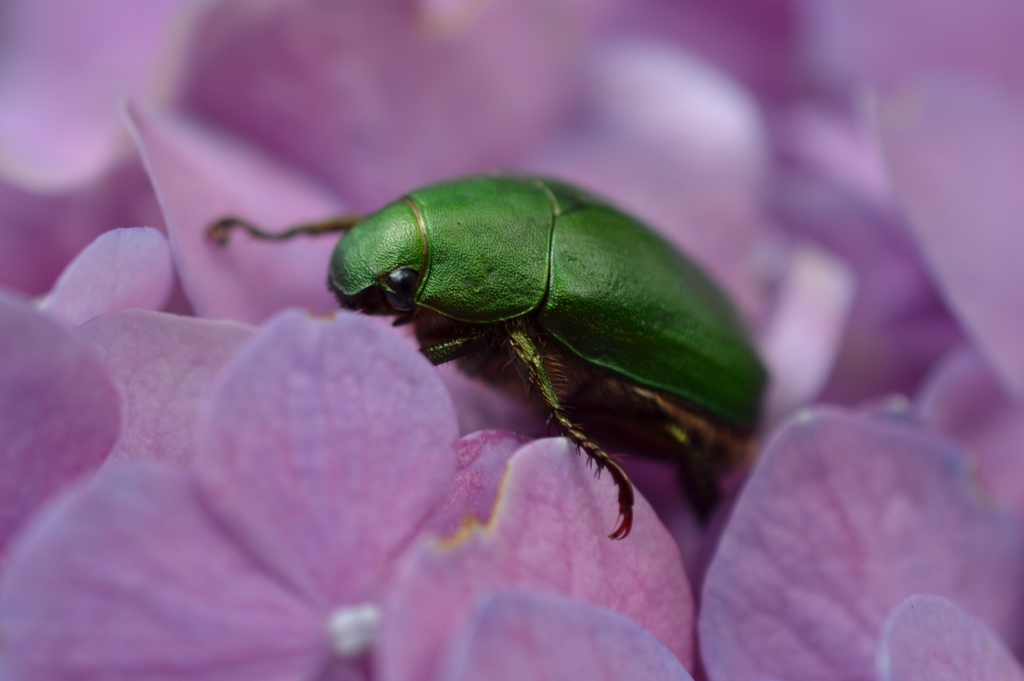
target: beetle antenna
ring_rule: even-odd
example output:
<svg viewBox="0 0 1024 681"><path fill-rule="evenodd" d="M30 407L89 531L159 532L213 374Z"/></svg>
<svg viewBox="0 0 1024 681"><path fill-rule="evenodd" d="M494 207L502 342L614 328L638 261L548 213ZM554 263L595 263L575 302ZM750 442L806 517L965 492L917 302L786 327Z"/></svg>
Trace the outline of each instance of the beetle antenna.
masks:
<svg viewBox="0 0 1024 681"><path fill-rule="evenodd" d="M322 221L297 225L280 232L271 232L264 230L245 220L232 216L225 217L217 221L207 229L208 237L222 246L228 243L231 231L236 228L246 231L251 237L261 240L280 241L289 240L299 235L314 236L330 233L347 232L361 220L363 216L356 214L346 214Z"/></svg>

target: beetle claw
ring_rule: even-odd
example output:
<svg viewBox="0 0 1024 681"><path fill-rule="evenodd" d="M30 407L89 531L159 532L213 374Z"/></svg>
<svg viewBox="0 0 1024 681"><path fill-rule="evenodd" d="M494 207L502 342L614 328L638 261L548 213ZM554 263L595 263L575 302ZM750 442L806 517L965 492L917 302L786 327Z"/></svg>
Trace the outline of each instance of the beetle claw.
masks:
<svg viewBox="0 0 1024 681"><path fill-rule="evenodd" d="M631 482L619 466L615 462L610 462L606 465L618 489L619 521L609 538L614 539L623 539L629 535L633 521L634 492Z"/></svg>
<svg viewBox="0 0 1024 681"><path fill-rule="evenodd" d="M633 518L632 508L625 508L620 505L620 512L618 524L611 534L607 535L610 539L617 540L626 538L630 534Z"/></svg>

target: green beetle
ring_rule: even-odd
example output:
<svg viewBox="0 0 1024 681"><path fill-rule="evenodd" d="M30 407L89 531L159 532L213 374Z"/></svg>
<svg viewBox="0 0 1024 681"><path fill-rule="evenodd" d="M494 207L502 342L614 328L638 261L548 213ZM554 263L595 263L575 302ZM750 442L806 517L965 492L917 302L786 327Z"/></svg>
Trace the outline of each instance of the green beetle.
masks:
<svg viewBox="0 0 1024 681"><path fill-rule="evenodd" d="M730 300L696 265L636 220L598 197L565 183L539 177L473 176L418 189L365 218L347 216L271 234L237 218L225 218L209 229L211 237L224 244L232 227L240 227L259 238L282 239L301 234L348 231L333 251L328 282L343 308L398 317L395 324L413 323L423 352L435 365L459 359L463 369L509 391L530 394L560 433L586 452L599 471L607 469L618 486L620 519L610 538L627 537L632 523L633 490L627 475L597 442L619 438L641 443L642 452L679 461L682 481L699 513L706 514L718 493L713 473L742 461L748 454L751 433L756 425L767 374Z"/></svg>

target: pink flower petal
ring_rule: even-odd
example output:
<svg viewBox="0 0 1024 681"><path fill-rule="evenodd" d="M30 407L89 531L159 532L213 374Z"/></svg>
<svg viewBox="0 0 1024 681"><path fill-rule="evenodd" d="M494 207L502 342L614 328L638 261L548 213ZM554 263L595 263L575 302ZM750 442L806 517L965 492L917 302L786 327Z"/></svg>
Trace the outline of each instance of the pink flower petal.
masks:
<svg viewBox="0 0 1024 681"><path fill-rule="evenodd" d="M952 353L937 367L918 400L919 410L926 421L933 427L956 438L965 444L981 482L998 503L1014 508L1020 518L1024 518L1024 462L1019 452L1024 438L1024 408L1018 403L1013 403L985 361L973 349L963 348Z"/></svg>
<svg viewBox="0 0 1024 681"><path fill-rule="evenodd" d="M515 452L529 442L529 438L511 432L493 430L477 432L462 438L456 448L458 460L455 476L445 500L435 516L435 526L442 535L454 534L461 526L474 521L480 524L486 523L491 517L503 479L506 473L508 461Z"/></svg>
<svg viewBox="0 0 1024 681"><path fill-rule="evenodd" d="M782 284L774 314L763 332L759 345L763 356L770 369L771 383L765 401L765 423L771 423L799 406L811 402L819 393L827 381L840 348L854 296L856 284L852 270L842 261L820 250L803 244L794 251L787 274Z"/></svg>
<svg viewBox="0 0 1024 681"><path fill-rule="evenodd" d="M137 466L107 469L51 507L14 551L0 589L0 626L5 634L0 677L46 680L101 678L115 680L267 680L312 678L327 654L327 630L300 599L260 566L237 540L216 523L188 480L167 469Z"/></svg>
<svg viewBox="0 0 1024 681"><path fill-rule="evenodd" d="M0 464L0 556L14 531L31 513L55 492L74 480L98 468L114 444L118 430L118 396L101 363L86 344L73 338L70 333L23 301L0 292Z"/></svg>
<svg viewBox="0 0 1024 681"><path fill-rule="evenodd" d="M238 232L224 248L207 238L206 229L220 218L231 215L246 218L272 230L343 212L340 206L310 182L285 169L241 143L171 118L151 116L131 107L128 112L129 122L164 210L172 252L182 285L198 315L259 323L283 307L298 306L325 312L338 307L326 289L327 266L336 237L300 238L287 243L258 242Z"/></svg>
<svg viewBox="0 0 1024 681"><path fill-rule="evenodd" d="M228 523L281 578L317 608L362 602L377 596L396 556L416 535L449 488L455 469L454 445L459 435L451 401L432 366L400 337L364 316L340 312L334 320L315 319L295 311L281 314L256 334L238 353L216 383L200 421L197 459L194 466Z"/></svg>
<svg viewBox="0 0 1024 681"><path fill-rule="evenodd" d="M442 34L420 24L418 8L403 0L364 0L342 3L279 1L254 5L244 0L218 3L197 26L181 95L185 109L245 135L285 159L327 181L360 210L375 209L412 188L453 175L500 167L551 131L565 113L574 91L566 28L579 28L572 10L559 4L500 0L479 5L468 22Z"/></svg>
<svg viewBox="0 0 1024 681"><path fill-rule="evenodd" d="M1020 37L1024 29L1024 8L1012 0L989 0L981 2L967 2L963 0L835 0L825 2L801 1L805 31L806 64L811 65L835 88L845 85L873 85L885 88L907 84L923 73L972 73L1020 92L1024 86Z"/></svg>
<svg viewBox="0 0 1024 681"><path fill-rule="evenodd" d="M975 681L1024 681L1024 670L1003 643L983 622L968 614L945 598L929 595L914 595L903 601L890 615L885 625L878 655L878 678L882 681L958 681L964 679Z"/></svg>
<svg viewBox="0 0 1024 681"><path fill-rule="evenodd" d="M460 430L465 435L478 431L491 429L508 430L540 437L548 434L547 426L536 407L527 400L518 400L494 387L466 375L454 363L436 367L450 394L458 415Z"/></svg>
<svg viewBox="0 0 1024 681"><path fill-rule="evenodd" d="M647 41L613 43L602 50L594 68L591 102L595 117L610 128L620 130L635 139L672 152L679 159L701 169L705 182L712 179L741 186L759 187L763 182L768 169L768 140L760 109L750 94L713 65L697 58L681 48Z"/></svg>
<svg viewBox="0 0 1024 681"><path fill-rule="evenodd" d="M707 526L698 519L681 486L678 465L666 461L632 456L619 461L632 482L648 502L676 543L689 580L695 591L701 582L707 558L704 554Z"/></svg>
<svg viewBox="0 0 1024 681"><path fill-rule="evenodd" d="M1018 394L1024 394L1024 355L1020 341L1024 331L1024 276L1018 257L1024 250L1024 192L1024 126L1019 108L980 88L948 84L934 85L900 100L891 100L879 114L882 140L898 196L909 216L911 226L949 304L977 344L999 369L1000 377Z"/></svg>
<svg viewBox="0 0 1024 681"><path fill-rule="evenodd" d="M61 271L102 232L112 228L144 224L160 226L163 222L152 187L139 162L131 159L117 165L92 183L59 193L38 193L19 188L0 179L0 285L18 289L30 295L41 295L50 290Z"/></svg>
<svg viewBox="0 0 1024 681"><path fill-rule="evenodd" d="M504 592L492 597L477 611L453 646L446 672L439 677L445 681L558 681L570 679L586 679L596 681L690 681L691 677L676 658L655 637L628 618L617 613L572 600L528 592Z"/></svg>
<svg viewBox="0 0 1024 681"><path fill-rule="evenodd" d="M935 361L963 340L962 333L946 309L899 211L893 206L887 178L879 179L883 164L874 136L860 123L837 114L799 111L784 120L782 153L787 157L772 197L774 215L789 235L812 243L843 259L854 271L856 291L842 343L832 374L819 399L853 405L895 392L913 395Z"/></svg>
<svg viewBox="0 0 1024 681"><path fill-rule="evenodd" d="M799 170L809 171L847 192L847 200L854 197L861 201L863 206L885 211L892 203L892 192L881 149L869 120L853 111L829 106L826 102L806 103L790 103L773 121L773 131L784 171ZM820 225L821 229L828 230L830 226ZM795 168L786 167L790 163L795 164Z"/></svg>
<svg viewBox="0 0 1024 681"><path fill-rule="evenodd" d="M77 326L99 315L119 310L134 308L157 310L162 308L169 299L175 278L170 252L166 237L156 229L143 227L117 229L103 234L78 255L64 271L51 292L40 305L40 309L71 326Z"/></svg>
<svg viewBox="0 0 1024 681"><path fill-rule="evenodd" d="M103 316L76 329L75 335L91 344L102 360L120 395L121 411L120 434L108 458L108 464L132 460L157 461L178 467L189 467L195 454L195 427L198 410L219 371L253 330L237 323L205 320L145 311L131 310Z"/></svg>
<svg viewBox="0 0 1024 681"><path fill-rule="evenodd" d="M705 579L699 626L702 654L709 678L719 681L772 676L795 681L833 677L869 678L882 625L888 612L906 596L919 592L941 593L974 612L1009 640L1017 640L1024 554L1019 525L1009 514L996 511L978 501L962 453L950 442L893 416L860 415L824 408L799 417L780 430L765 451L733 511Z"/></svg>
<svg viewBox="0 0 1024 681"><path fill-rule="evenodd" d="M527 589L573 597L627 615L653 634L686 665L694 663L693 601L678 552L672 540L644 499L638 495L632 533L622 542L607 539L617 517L616 489L607 475L597 480L565 439L547 439L525 446L513 456L494 516L486 527L471 528L446 542L426 541L404 559L392 597L386 602L383 629L377 652L377 668L384 681L408 681L435 678L445 651L480 599L493 592L509 589Z"/></svg>
<svg viewBox="0 0 1024 681"><path fill-rule="evenodd" d="M793 66L797 61L800 41L798 4L787 0L764 0L752 3L745 0L718 0L712 3L701 0L631 0L617 3L618 13L613 16L608 28L616 35L640 36L644 39L678 44L725 69L763 99L776 100L789 96L798 82Z"/></svg>
<svg viewBox="0 0 1024 681"><path fill-rule="evenodd" d="M124 148L124 132L119 119L116 103L125 96L144 94L161 51L171 40L170 23L189 0L152 0L141 4L125 0L86 0L69 4L56 0L12 0L4 5L5 47L0 69L0 168L20 184L51 191L70 187L99 175Z"/></svg>

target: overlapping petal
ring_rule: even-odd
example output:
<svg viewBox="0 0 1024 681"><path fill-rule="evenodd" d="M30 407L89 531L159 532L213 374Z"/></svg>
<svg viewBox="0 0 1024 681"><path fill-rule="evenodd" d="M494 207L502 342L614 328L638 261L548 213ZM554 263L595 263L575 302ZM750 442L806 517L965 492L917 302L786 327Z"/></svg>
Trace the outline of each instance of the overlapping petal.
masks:
<svg viewBox="0 0 1024 681"><path fill-rule="evenodd" d="M834 676L869 677L884 618L902 599L918 591L945 595L983 619L1006 640L1017 641L1021 633L1019 576L1024 565L1024 552L1019 523L1009 514L989 507L978 495L961 451L952 443L896 416L866 415L823 409L797 418L774 436L737 503L705 579L699 625L702 654L709 678L716 681L772 676L796 681Z"/></svg>
<svg viewBox="0 0 1024 681"><path fill-rule="evenodd" d="M67 4L57 0L15 0L4 5L5 40L0 69L0 170L19 185L47 191L70 190L101 175L129 146L118 116L117 101L124 96L152 94L160 53L168 48L173 38L172 22L192 0L156 0L139 4L128 0L91 0Z"/></svg>
<svg viewBox="0 0 1024 681"><path fill-rule="evenodd" d="M800 22L802 18L795 3L790 0L771 0L767 2L750 2L746 0L723 0L711 3L700 0L635 0L617 5L619 10L608 24L608 29L616 36L641 37L683 46L724 69L762 99L768 102L777 102L791 96L800 81L791 66L797 62L801 43Z"/></svg>
<svg viewBox="0 0 1024 681"><path fill-rule="evenodd" d="M103 234L79 254L64 271L50 293L40 304L40 309L71 326L77 326L99 315L124 309L134 308L156 310L163 308L171 294L175 278L170 252L166 237L153 227L115 229Z"/></svg>
<svg viewBox="0 0 1024 681"><path fill-rule="evenodd" d="M207 400L192 477L147 463L110 466L58 504L24 536L0 589L0 624L4 631L3 675L49 678L97 674L112 678L162 679L317 678L368 679L359 657L372 640L372 631L352 645L352 611L372 612L398 556L423 528L453 479L457 423L443 386L428 362L396 335L363 317L344 314L333 320L318 320L296 311L279 315L244 346L227 367Z"/></svg>
<svg viewBox="0 0 1024 681"><path fill-rule="evenodd" d="M501 0L475 4L457 30L437 31L421 22L413 3L391 0L327 3L308 0L253 3L244 0L217 3L199 23L190 44L180 97L184 110L249 137L271 152L322 179L360 210L375 210L411 188L454 175L505 165L552 131L564 116L576 90L571 67L573 49L582 37L575 14L586 9L586 4Z"/></svg>
<svg viewBox="0 0 1024 681"><path fill-rule="evenodd" d="M505 393L494 387L466 375L454 363L436 367L452 398L458 415L461 432L466 435L482 430L508 430L537 437L548 435L547 425L534 405Z"/></svg>
<svg viewBox="0 0 1024 681"><path fill-rule="evenodd" d="M865 121L830 109L801 107L790 111L775 125L782 161L771 195L772 213L788 235L811 243L844 261L854 272L856 291L834 370L821 396L825 401L853 404L894 392L912 395L934 362L964 339L958 324L949 313L894 202L880 150Z"/></svg>
<svg viewBox="0 0 1024 681"><path fill-rule="evenodd" d="M455 471L454 446L459 434L451 401L429 362L391 331L359 315L340 313L332 320L317 320L294 310L276 317L235 357L213 389L207 409L202 413L194 467L230 525L291 588L323 610L342 603L359 602L377 596L396 556L414 538L449 487Z"/></svg>
<svg viewBox="0 0 1024 681"><path fill-rule="evenodd" d="M337 308L326 287L327 263L336 238L298 239L287 243L259 242L238 233L225 248L208 238L206 228L225 216L241 217L273 230L343 212L341 206L309 180L283 167L243 143L177 119L150 115L131 107L127 114L142 156L164 211L173 258L185 293L199 316L233 319L258 323L287 306L299 306L320 312Z"/></svg>
<svg viewBox="0 0 1024 681"><path fill-rule="evenodd" d="M842 261L818 249L804 245L796 249L791 257L788 272L781 286L775 311L760 340L759 346L772 378L765 402L765 422L769 423L816 398L826 383L834 367L855 295L856 283L851 269Z"/></svg>
<svg viewBox="0 0 1024 681"><path fill-rule="evenodd" d="M21 523L56 491L98 468L108 454L117 436L119 419L118 396L102 364L88 345L75 338L57 323L33 309L28 303L5 293L0 294L0 465L0 554Z"/></svg>
<svg viewBox="0 0 1024 681"><path fill-rule="evenodd" d="M74 334L90 344L101 359L120 396L121 413L119 436L108 458L108 463L127 461L154 461L186 469L195 457L196 438L195 429L200 404L207 395L217 374L252 332L250 328L234 322L206 320L138 310L129 310L100 317L76 329Z"/></svg>
<svg viewBox="0 0 1024 681"><path fill-rule="evenodd" d="M1014 508L1019 516L1024 518L1024 463L1020 454L1024 433L1024 408L1010 397L987 362L972 349L965 347L951 353L935 370L918 399L918 408L924 420L934 428L955 438L964 443L986 493L991 495L997 504Z"/></svg>
<svg viewBox="0 0 1024 681"><path fill-rule="evenodd" d="M4 651L0 658L0 678L54 680L89 677L144 680L197 679L201 680L313 678L328 653L324 623L285 585L263 569L240 540L224 530L187 478L168 469L137 465L108 469L49 509L12 558L0 590L0 624L4 633Z"/></svg>
<svg viewBox="0 0 1024 681"><path fill-rule="evenodd" d="M441 543L426 541L408 555L401 566L397 584L385 610L385 623L377 653L378 672L385 681L408 681L433 678L443 662L442 654L481 598L500 590L526 589L568 596L622 613L647 629L687 666L694 661L693 600L676 547L644 499L638 496L632 533L623 541L610 541L607 537L617 518L616 489L607 476L596 480L565 439L548 439L528 445L513 455L494 515L487 526L466 528L463 534Z"/></svg>
<svg viewBox="0 0 1024 681"><path fill-rule="evenodd" d="M162 226L163 221L152 189L139 161L132 159L117 164L94 181L60 192L38 192L25 189L0 179L0 285L17 289L32 295L42 295L50 289L63 269L102 232L114 228L141 225Z"/></svg>
<svg viewBox="0 0 1024 681"><path fill-rule="evenodd" d="M887 89L912 83L920 76L941 73L972 74L1013 91L1024 92L1024 70L1019 36L1024 28L1024 8L1012 0L988 0L984 2L969 2L962 0L837 0L825 3L803 0L800 4L807 52L806 61L829 88L870 85Z"/></svg>
<svg viewBox="0 0 1024 681"><path fill-rule="evenodd" d="M483 603L453 646L445 670L439 677L445 681L558 681L566 679L590 679L596 681L617 681L624 679L639 681L691 681L691 677L676 658L653 636L628 618L613 612L568 599L528 592L503 592Z"/></svg>
<svg viewBox="0 0 1024 681"><path fill-rule="evenodd" d="M457 467L451 487L436 514L434 521L441 535L453 535L463 524L472 523L483 524L489 520L494 509L500 487L506 473L508 461L516 451L529 442L528 438L513 432L491 430L477 432L462 438L457 445Z"/></svg>
<svg viewBox="0 0 1024 681"><path fill-rule="evenodd" d="M974 343L989 357L1008 386L1018 394L1024 393L1024 357L1019 340L1024 332L1024 297L1018 295L1024 284L1018 255L1024 251L1024 195L1018 190L1024 180L1024 132L1020 108L998 94L975 85L948 82L936 84L891 101L880 110L879 119L882 140L898 198L907 211L911 227L949 305L966 328Z"/></svg>
<svg viewBox="0 0 1024 681"><path fill-rule="evenodd" d="M1024 670L1006 646L990 628L945 598L929 595L914 595L902 602L889 616L883 630L877 665L879 681L955 681L968 678L980 681L1021 681L1024 677Z"/></svg>

